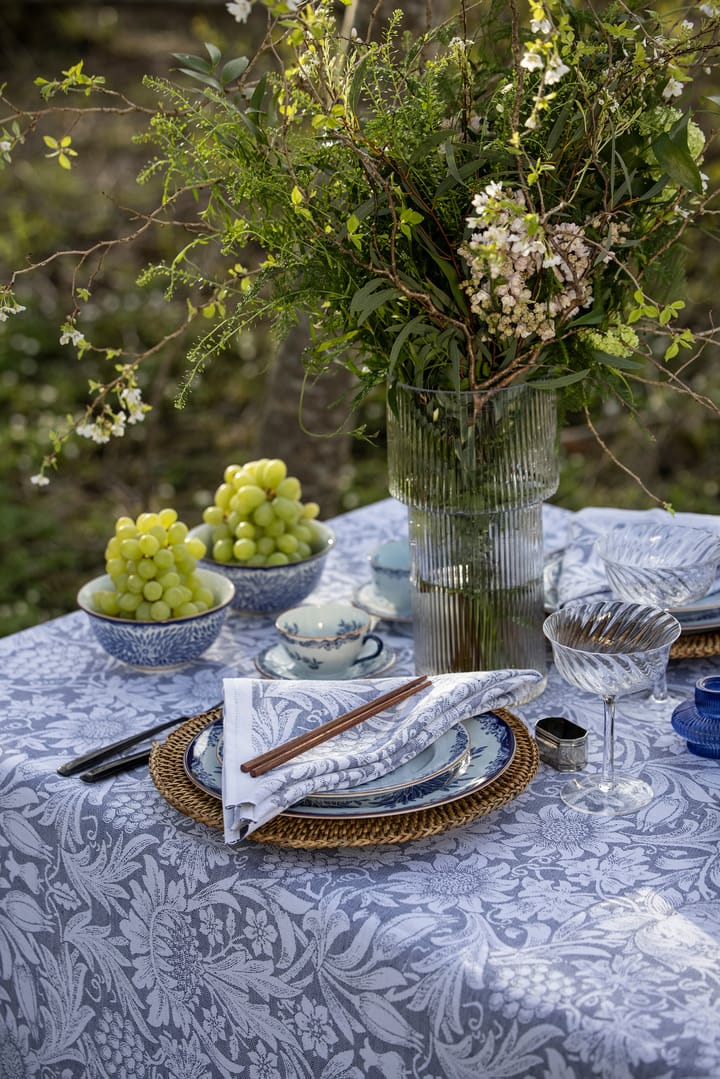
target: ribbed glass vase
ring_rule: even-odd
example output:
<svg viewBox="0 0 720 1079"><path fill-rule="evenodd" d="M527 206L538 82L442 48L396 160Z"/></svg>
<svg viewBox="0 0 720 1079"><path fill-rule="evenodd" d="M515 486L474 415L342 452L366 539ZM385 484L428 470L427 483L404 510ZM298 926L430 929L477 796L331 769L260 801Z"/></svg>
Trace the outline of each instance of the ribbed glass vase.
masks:
<svg viewBox="0 0 720 1079"><path fill-rule="evenodd" d="M427 390L395 382L388 385L388 469L390 493L408 506L415 657L417 672L430 673L507 668L548 669L544 636L542 503L558 489L556 398L553 393L522 384L492 393Z"/></svg>

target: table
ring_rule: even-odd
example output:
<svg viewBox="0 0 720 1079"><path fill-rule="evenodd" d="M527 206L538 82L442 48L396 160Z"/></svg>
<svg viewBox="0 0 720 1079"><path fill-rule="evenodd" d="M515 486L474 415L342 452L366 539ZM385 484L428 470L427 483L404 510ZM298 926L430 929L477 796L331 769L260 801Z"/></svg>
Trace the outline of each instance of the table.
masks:
<svg viewBox="0 0 720 1079"><path fill-rule="evenodd" d="M229 848L217 833L179 814L160 797L145 768L93 786L54 774L64 759L165 717L202 711L220 700L222 676L254 673L253 657L272 635L271 619L233 615L215 646L197 663L163 674L146 674L121 665L99 650L81 611L0 640L1 679L0 1072L1 1079L203 1079L240 1075L249 1079L574 1079L578 1077L684 1079L720 1076L720 763L691 756L671 728L625 703L619 722L619 764L644 773L659 793L652 805L632 816L599 821L565 809L557 794L565 778L543 764L529 788L509 805L456 830L400 845L302 852L248 842ZM405 510L390 500L336 518L337 544L315 598L345 596L370 576L365 557L375 544L404 530ZM590 766L600 762L601 705L567 687L551 672L545 695L517 711L531 729L541 715L562 713L591 729ZM395 672L412 671L412 639L402 626L384 627L385 638L399 653ZM673 663L671 683L686 686L719 667L715 659Z"/></svg>

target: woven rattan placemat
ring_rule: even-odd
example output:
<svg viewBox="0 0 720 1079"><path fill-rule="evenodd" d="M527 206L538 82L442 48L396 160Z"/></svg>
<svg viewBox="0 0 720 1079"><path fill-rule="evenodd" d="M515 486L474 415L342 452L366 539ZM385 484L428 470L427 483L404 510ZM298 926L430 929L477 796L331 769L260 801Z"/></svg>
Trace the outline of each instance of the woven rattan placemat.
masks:
<svg viewBox="0 0 720 1079"><path fill-rule="evenodd" d="M485 788L449 803L390 816L360 819L300 818L281 814L257 830L247 839L295 848L312 849L398 843L439 833L469 822L502 806L517 796L527 787L537 771L539 762L537 745L520 719L504 709L496 712L507 722L515 734L516 746L514 757L505 771ZM168 803L188 817L217 829L223 828L222 808L220 801L198 788L187 776L183 763L186 750L193 737L220 714L221 709L214 709L193 717L169 735L165 742L153 744L150 760L150 773L158 790Z"/></svg>
<svg viewBox="0 0 720 1079"><path fill-rule="evenodd" d="M701 658L713 656L720 654L720 632L700 632L696 634L685 634L680 636L671 647L670 654L670 659L680 659Z"/></svg>

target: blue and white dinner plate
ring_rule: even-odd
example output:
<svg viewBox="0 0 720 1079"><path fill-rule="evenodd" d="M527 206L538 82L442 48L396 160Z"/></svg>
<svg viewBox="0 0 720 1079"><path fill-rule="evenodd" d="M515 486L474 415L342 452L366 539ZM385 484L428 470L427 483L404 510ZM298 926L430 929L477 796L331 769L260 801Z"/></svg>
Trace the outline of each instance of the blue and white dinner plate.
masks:
<svg viewBox="0 0 720 1079"><path fill-rule="evenodd" d="M408 623L412 621L412 611L399 608L385 597L378 593L372 581L357 588L353 594L353 604L386 621Z"/></svg>
<svg viewBox="0 0 720 1079"><path fill-rule="evenodd" d="M282 643L278 643L262 651L255 659L255 664L259 672L266 677L273 679L347 680L356 678L373 677L385 672L395 663L397 655L394 649L386 643L380 653L354 664L344 671L327 674L308 670L291 658Z"/></svg>
<svg viewBox="0 0 720 1079"><path fill-rule="evenodd" d="M323 803L308 799L285 811L285 815L304 817L359 819L397 814L449 803L483 789L503 774L512 762L516 746L513 731L502 717L492 712L465 719L462 724L469 737L469 754L456 770L424 780L420 774L411 770L422 754L404 766L409 771L407 786L360 798L345 797L331 799L329 793L325 795ZM184 761L186 773L192 782L214 798L221 798L222 784L221 748L222 720L217 720L207 726L192 739L186 751ZM390 776L381 778L387 783Z"/></svg>

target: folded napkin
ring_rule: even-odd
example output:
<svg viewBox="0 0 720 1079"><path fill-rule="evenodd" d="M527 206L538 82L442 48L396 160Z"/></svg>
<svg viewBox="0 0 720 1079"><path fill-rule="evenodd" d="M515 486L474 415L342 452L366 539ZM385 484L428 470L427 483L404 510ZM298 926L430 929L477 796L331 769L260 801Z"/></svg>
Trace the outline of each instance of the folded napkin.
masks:
<svg viewBox="0 0 720 1079"><path fill-rule="evenodd" d="M543 676L535 670L503 670L432 676L431 688L407 699L256 779L240 771L241 763L407 683L407 677L339 681L224 679L223 764L222 778L225 840L232 844L313 792L358 785L386 774L412 758L461 720L483 712L507 706L527 698L528 692Z"/></svg>
<svg viewBox="0 0 720 1079"><path fill-rule="evenodd" d="M694 513L677 513L673 515L661 509L642 511L624 510L599 507L589 507L575 513L568 527L566 545L555 564L553 587L555 603L559 607L580 600L589 601L607 599L611 592L603 564L595 550L595 542L600 535L619 523L657 523L682 525L720 532L720 518L714 516ZM720 587L720 577L712 588Z"/></svg>

